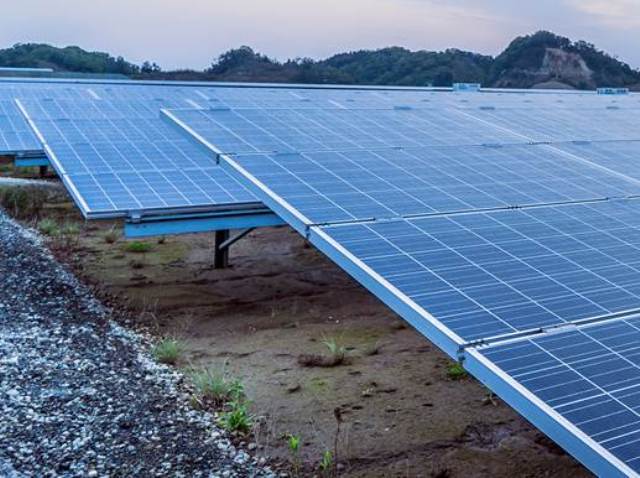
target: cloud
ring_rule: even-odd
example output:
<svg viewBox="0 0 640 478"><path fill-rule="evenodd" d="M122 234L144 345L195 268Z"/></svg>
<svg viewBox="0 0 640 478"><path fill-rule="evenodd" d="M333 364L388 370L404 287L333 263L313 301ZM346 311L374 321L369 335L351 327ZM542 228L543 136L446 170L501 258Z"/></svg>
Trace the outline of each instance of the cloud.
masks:
<svg viewBox="0 0 640 478"><path fill-rule="evenodd" d="M569 4L578 11L589 16L594 20L598 21L608 26L617 28L632 29L640 27L640 2L637 0L569 0Z"/></svg>

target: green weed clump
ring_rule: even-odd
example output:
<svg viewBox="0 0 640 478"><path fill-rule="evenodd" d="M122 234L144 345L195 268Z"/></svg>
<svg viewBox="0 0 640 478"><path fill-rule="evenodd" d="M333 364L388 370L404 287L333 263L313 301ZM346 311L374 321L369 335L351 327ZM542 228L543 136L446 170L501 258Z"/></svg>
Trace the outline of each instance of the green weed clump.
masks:
<svg viewBox="0 0 640 478"><path fill-rule="evenodd" d="M60 234L60 228L57 222L53 219L45 218L37 223L37 227L40 233L50 237L56 236Z"/></svg>
<svg viewBox="0 0 640 478"><path fill-rule="evenodd" d="M227 409L221 413L218 422L222 428L231 433L247 433L250 431L253 424L253 417L249 412L246 403L240 400L229 402Z"/></svg>
<svg viewBox="0 0 640 478"><path fill-rule="evenodd" d="M467 371L463 367L461 363L455 362L447 367L447 375L449 379L454 380L461 380L467 377L468 375Z"/></svg>
<svg viewBox="0 0 640 478"><path fill-rule="evenodd" d="M328 353L324 354L303 354L298 357L298 362L301 366L308 367L334 367L347 363L347 355L346 348L342 345L334 338L323 338L322 343L326 348Z"/></svg>
<svg viewBox="0 0 640 478"><path fill-rule="evenodd" d="M184 346L179 340L171 338L164 338L152 348L152 354L157 361L164 364L174 365L179 361L184 350Z"/></svg>
<svg viewBox="0 0 640 478"><path fill-rule="evenodd" d="M229 376L223 371L215 371L209 368L191 371L191 379L198 398L202 401L212 402L214 406L221 406L227 402L234 401L240 402L245 398L244 387L240 380Z"/></svg>

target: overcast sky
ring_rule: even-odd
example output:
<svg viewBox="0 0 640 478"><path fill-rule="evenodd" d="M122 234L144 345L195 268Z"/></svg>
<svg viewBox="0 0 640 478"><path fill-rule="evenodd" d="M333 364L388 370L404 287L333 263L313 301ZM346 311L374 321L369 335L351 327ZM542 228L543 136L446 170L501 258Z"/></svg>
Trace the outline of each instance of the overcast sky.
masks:
<svg viewBox="0 0 640 478"><path fill-rule="evenodd" d="M261 52L279 59L299 57L323 58L337 52L397 45L413 49L437 50L452 47L497 55L515 36L545 29L576 39L585 39L636 67L640 67L640 0L540 0L524 2L516 0L146 0L0 0L0 48L19 42L44 42L59 45L75 44L87 49L107 51L138 63L148 59L157 62L164 68L187 67L200 69L208 65L214 57L233 47L248 45Z"/></svg>

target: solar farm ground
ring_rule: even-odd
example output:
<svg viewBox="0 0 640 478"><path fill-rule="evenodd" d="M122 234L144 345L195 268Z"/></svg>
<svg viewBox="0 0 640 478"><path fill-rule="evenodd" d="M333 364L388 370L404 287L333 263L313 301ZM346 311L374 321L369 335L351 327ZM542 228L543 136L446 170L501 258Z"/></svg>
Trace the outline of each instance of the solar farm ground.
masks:
<svg viewBox="0 0 640 478"><path fill-rule="evenodd" d="M586 470L504 404L488 395L488 390L470 377L455 378L449 360L373 297L288 228L258 230L234 246L231 255L232 268L220 271L212 269L212 236L202 235L169 237L162 241L148 240L151 249L144 254L128 252L124 239L109 245L103 238L113 223L86 223L70 240L49 242L59 259L69 265L81 279L94 286L103 300L134 318L135 327L145 328L158 336L178 336L187 347L179 366L226 368L244 381L253 411L260 418L251 439L256 445L256 454L286 464L291 457L286 444L287 434L299 435L303 441L301 456L306 470L302 476L311 474L324 450L333 450L336 426L333 409L340 408L344 421L337 446L341 465L340 476L356 477L385 476L491 477L590 476ZM347 347L347 363L334 367L312 367L300 365L300 355L323 352L324 339L333 339ZM40 209L41 218L51 218L60 223L79 221L79 215L65 197Z"/></svg>

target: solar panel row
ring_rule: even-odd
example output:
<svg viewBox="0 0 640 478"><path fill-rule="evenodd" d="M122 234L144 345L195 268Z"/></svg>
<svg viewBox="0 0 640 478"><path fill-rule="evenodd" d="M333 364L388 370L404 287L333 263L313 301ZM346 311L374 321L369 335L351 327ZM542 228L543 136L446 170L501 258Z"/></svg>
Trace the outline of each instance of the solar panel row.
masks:
<svg viewBox="0 0 640 478"><path fill-rule="evenodd" d="M221 205L256 202L255 198L243 187L215 164L213 157L196 144L163 122L145 102L137 100L46 100L22 100L20 103L45 143L48 156L72 192L82 211L87 217L125 215L138 211L171 210L214 207Z"/></svg>

